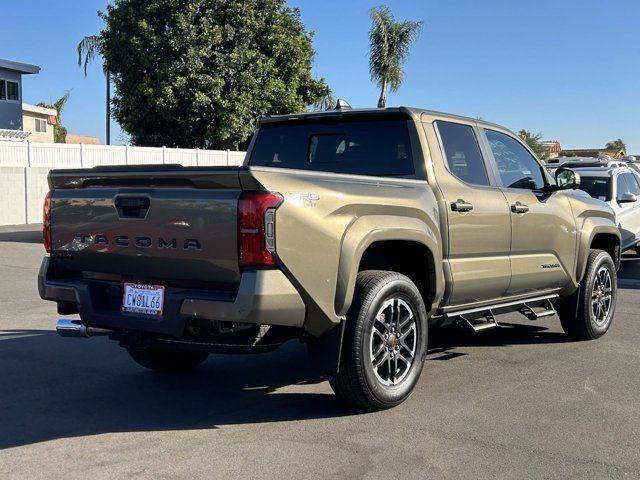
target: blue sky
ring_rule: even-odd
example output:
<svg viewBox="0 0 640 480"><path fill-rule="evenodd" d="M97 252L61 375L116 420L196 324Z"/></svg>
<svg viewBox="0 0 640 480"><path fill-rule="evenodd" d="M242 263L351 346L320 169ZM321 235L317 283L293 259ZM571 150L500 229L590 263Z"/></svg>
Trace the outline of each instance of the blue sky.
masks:
<svg viewBox="0 0 640 480"><path fill-rule="evenodd" d="M406 65L407 80L400 91L389 96L389 105L409 105L461 114L497 122L515 130L522 128L544 133L546 139L559 139L566 148L599 147L611 139L623 137L631 153L640 153L640 2L632 0L532 0L527 2L508 0L386 0L397 17L425 20L425 28ZM41 65L41 75L25 77L24 100L31 103L54 100L71 88L72 95L63 119L70 132L104 136L104 78L97 64L89 69L87 79L76 64L75 45L84 35L96 33L102 28L95 11L105 8L105 0L67 0L63 2L44 0L21 0L4 9L0 21L0 57ZM289 0L289 4L300 8L307 28L315 32L315 50L314 73L326 79L336 95L359 107L375 106L379 90L369 81L367 57L369 20L367 10L383 0ZM117 144L121 132L114 124L113 139Z"/></svg>

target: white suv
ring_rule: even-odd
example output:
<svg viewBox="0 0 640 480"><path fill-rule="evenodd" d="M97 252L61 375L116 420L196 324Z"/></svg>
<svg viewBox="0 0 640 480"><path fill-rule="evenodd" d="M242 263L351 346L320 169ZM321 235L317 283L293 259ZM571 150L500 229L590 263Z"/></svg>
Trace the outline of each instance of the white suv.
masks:
<svg viewBox="0 0 640 480"><path fill-rule="evenodd" d="M640 175L633 169L627 166L616 166L608 168L596 167L573 167L572 170L578 172L581 179L579 188L593 197L604 201L610 205L616 214L616 221L621 232L622 240L622 251L633 248L640 255Z"/></svg>

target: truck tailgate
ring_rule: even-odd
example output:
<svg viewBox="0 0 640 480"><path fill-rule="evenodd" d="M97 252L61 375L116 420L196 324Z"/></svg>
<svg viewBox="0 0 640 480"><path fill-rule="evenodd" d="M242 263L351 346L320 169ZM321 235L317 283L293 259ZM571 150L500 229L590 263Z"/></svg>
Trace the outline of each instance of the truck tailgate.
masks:
<svg viewBox="0 0 640 480"><path fill-rule="evenodd" d="M238 168L196 168L149 166L53 171L48 179L53 192L51 214L53 258L59 269L92 277L168 284L190 286L194 283L218 285L239 283L237 228L237 208L241 187Z"/></svg>

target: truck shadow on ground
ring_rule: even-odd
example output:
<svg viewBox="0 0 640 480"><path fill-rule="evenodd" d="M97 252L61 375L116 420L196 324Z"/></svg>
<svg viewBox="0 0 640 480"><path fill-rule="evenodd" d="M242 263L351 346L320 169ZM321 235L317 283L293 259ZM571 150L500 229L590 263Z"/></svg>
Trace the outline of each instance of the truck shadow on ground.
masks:
<svg viewBox="0 0 640 480"><path fill-rule="evenodd" d="M621 257L621 266L618 275L618 279L622 281L621 288L638 288L638 285L629 285L629 282L635 283L640 282L640 257L633 252L625 252Z"/></svg>
<svg viewBox="0 0 640 480"><path fill-rule="evenodd" d="M498 316L499 326L501 327L476 334L470 333L454 326L431 330L429 345L429 360L449 360L469 353L458 351L463 347L498 347L539 344L565 343L569 341L564 333L551 331L547 327L537 324L507 323L501 321Z"/></svg>
<svg viewBox="0 0 640 480"><path fill-rule="evenodd" d="M103 338L76 340L59 338L54 332L39 330L25 331L0 331L0 449L61 438L116 432L210 429L223 425L334 417L361 413L341 405L328 388L317 387L323 380L309 365L305 346L295 343L288 344L269 354L236 356L226 355L212 356L195 372L179 375L163 375L147 371L135 364L123 349Z"/></svg>
<svg viewBox="0 0 640 480"><path fill-rule="evenodd" d="M38 229L15 230L9 231L4 231L0 230L0 242L34 243L42 243L42 232L41 227Z"/></svg>
<svg viewBox="0 0 640 480"><path fill-rule="evenodd" d="M294 341L269 354L244 356L212 356L196 372L180 375L162 375L147 371L133 363L123 349L105 339L75 340L59 338L54 332L41 330L0 331L0 449L36 443L54 439L117 432L214 429L222 425L298 420L357 415L363 412L342 405L332 394L328 385L318 385L325 380L310 366L305 347ZM454 330L445 330L432 337L429 359L437 359L443 355L452 358L470 353L468 347L519 345L533 343L551 343L564 341L564 335L529 325L511 324L504 328L479 336L461 336Z"/></svg>

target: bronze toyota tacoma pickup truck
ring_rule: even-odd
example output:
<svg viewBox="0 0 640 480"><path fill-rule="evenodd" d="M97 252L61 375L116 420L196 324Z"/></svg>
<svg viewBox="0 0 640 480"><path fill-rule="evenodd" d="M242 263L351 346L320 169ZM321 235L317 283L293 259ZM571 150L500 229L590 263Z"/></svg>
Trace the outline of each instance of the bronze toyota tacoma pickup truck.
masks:
<svg viewBox="0 0 640 480"><path fill-rule="evenodd" d="M79 314L80 320L59 319L57 330L63 336L107 335L120 343L139 364L158 371L184 371L199 365L212 352L265 352L295 337L307 342L338 396L369 410L389 408L405 400L419 379L426 356L428 328L453 323L475 332L498 326L497 314L518 311L532 320L557 313L566 334L573 339L596 339L609 329L614 314L620 238L612 210L602 202L575 193L580 177L572 171L560 169L552 179L524 143L507 129L482 121L417 109L352 110L343 108L328 112L260 118L243 167L215 168L168 166L100 167L89 170L55 170L49 175L50 191L44 206L44 242L49 255L43 261L38 281L41 298L57 302L59 315Z"/></svg>

